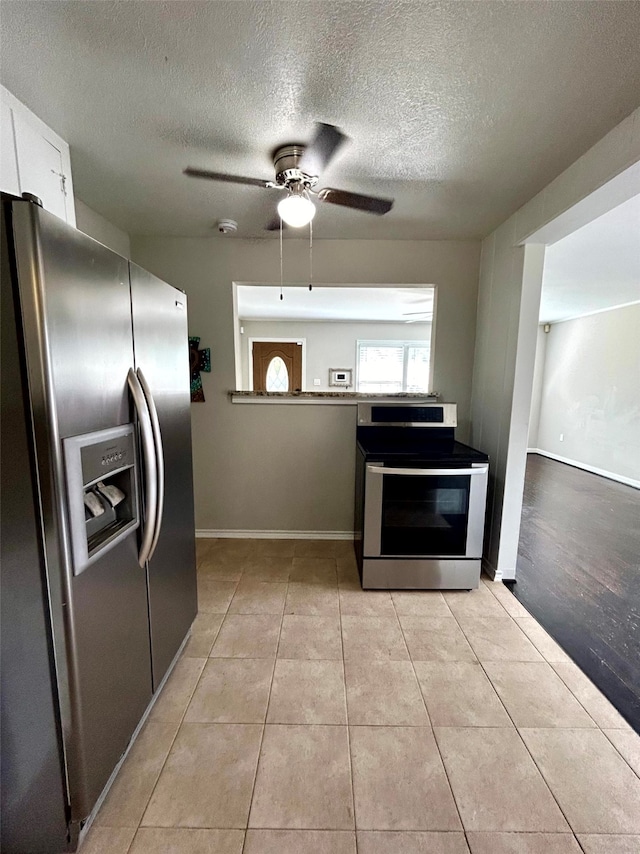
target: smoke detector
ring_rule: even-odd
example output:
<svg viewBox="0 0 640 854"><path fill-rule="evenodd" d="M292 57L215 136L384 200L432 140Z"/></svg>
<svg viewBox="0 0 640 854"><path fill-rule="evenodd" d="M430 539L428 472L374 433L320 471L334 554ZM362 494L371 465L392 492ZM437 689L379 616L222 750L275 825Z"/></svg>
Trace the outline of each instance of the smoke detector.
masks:
<svg viewBox="0 0 640 854"><path fill-rule="evenodd" d="M231 234L236 232L238 228L238 225L236 221L229 219L222 219L217 221L216 226L217 231L222 234Z"/></svg>

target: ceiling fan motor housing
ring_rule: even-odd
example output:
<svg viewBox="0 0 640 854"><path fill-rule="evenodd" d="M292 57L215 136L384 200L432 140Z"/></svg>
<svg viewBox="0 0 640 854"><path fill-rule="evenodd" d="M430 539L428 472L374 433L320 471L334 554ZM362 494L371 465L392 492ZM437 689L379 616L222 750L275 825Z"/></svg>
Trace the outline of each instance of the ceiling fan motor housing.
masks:
<svg viewBox="0 0 640 854"><path fill-rule="evenodd" d="M300 161L305 150L305 146L292 144L277 148L273 156L274 167L276 174L276 183L291 189L295 186L305 189L316 185L318 181L318 177L309 175L298 168Z"/></svg>
<svg viewBox="0 0 640 854"><path fill-rule="evenodd" d="M311 200L310 194L318 201L378 215L387 214L393 206L392 200L326 187L318 192L313 189L318 182L319 177L340 147L348 138L338 127L318 121L314 137L308 146L292 143L277 147L272 154L276 181L212 171L188 166L183 172L192 177L269 189L286 190L288 195L279 203L278 211L281 216L287 210L291 218L286 220L290 225L299 226L309 223L315 211L315 206ZM274 218L265 228L272 231L282 227L282 218ZM293 217L294 208L299 213Z"/></svg>

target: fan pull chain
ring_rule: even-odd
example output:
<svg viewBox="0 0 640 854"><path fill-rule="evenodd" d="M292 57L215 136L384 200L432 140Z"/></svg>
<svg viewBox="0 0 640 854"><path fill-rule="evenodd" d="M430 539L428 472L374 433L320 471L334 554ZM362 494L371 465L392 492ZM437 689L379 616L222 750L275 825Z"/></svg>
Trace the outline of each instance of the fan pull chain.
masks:
<svg viewBox="0 0 640 854"><path fill-rule="evenodd" d="M313 275L313 230L312 223L313 221L312 218L309 222L309 229L310 227L309 235L310 239L309 246L309 291L312 291Z"/></svg>
<svg viewBox="0 0 640 854"><path fill-rule="evenodd" d="M283 222L280 216L279 242L280 256L280 300L283 301Z"/></svg>

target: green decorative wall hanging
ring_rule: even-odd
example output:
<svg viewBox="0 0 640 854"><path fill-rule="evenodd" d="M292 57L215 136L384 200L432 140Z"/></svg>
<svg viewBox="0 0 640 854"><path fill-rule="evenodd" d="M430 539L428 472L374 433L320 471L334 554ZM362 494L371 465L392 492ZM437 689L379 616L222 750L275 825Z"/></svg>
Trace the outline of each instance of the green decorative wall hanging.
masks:
<svg viewBox="0 0 640 854"><path fill-rule="evenodd" d="M211 372L210 348L199 349L200 337L189 337L189 348L191 379L190 383L191 397L191 402L203 402L205 401L200 372Z"/></svg>

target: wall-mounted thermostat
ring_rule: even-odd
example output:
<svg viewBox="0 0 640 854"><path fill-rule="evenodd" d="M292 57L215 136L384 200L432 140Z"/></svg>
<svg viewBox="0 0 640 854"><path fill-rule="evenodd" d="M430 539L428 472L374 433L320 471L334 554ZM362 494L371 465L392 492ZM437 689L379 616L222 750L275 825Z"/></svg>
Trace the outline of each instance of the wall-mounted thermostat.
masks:
<svg viewBox="0 0 640 854"><path fill-rule="evenodd" d="M352 384L352 369L329 369L329 386L340 387L350 387Z"/></svg>

